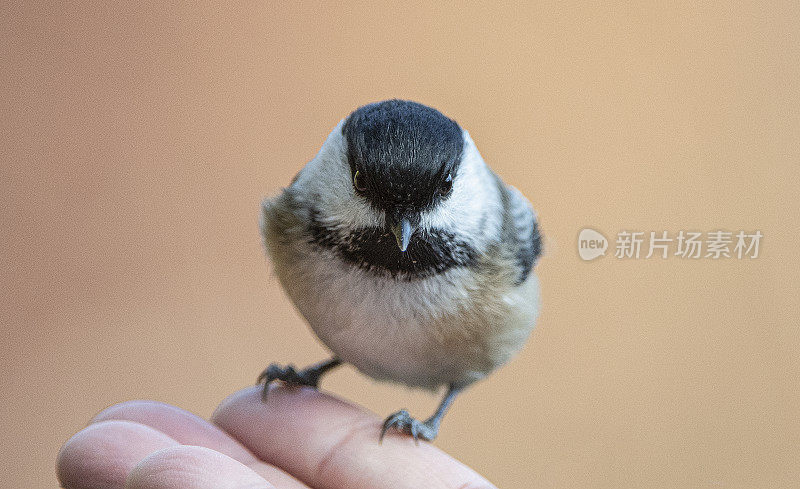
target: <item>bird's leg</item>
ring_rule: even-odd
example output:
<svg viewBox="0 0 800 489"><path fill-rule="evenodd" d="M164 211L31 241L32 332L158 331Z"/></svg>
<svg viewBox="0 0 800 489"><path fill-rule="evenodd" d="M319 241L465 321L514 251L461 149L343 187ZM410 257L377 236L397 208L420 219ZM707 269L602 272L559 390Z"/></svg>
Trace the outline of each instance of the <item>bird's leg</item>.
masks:
<svg viewBox="0 0 800 489"><path fill-rule="evenodd" d="M270 384L277 380L284 382L290 385L305 386L316 388L318 387L321 376L328 371L342 364L342 361L335 357L331 359L324 361L301 370L297 370L293 365L288 365L284 367L277 364L270 364L258 377L257 384L263 384L262 399L266 400Z"/></svg>
<svg viewBox="0 0 800 489"><path fill-rule="evenodd" d="M384 422L380 436L381 441L390 428L394 428L404 433L412 436L416 442L421 438L428 441L432 441L437 436L441 421L456 396L463 388L450 385L446 394L436 411L432 416L425 421L421 422L411 417L409 413L404 409L397 412L389 416Z"/></svg>

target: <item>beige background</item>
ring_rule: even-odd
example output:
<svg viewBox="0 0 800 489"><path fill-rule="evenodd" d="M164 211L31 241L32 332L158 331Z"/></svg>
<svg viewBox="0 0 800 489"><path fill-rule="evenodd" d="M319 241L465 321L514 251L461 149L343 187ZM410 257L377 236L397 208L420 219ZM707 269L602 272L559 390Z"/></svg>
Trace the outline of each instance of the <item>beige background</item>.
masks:
<svg viewBox="0 0 800 489"><path fill-rule="evenodd" d="M800 10L794 1L698 8L694 2L665 7L554 2L524 9L449 5L394 8L364 4L287 8L262 4L169 6L138 2L50 5L31 2L3 2L0 12L2 138L0 180L1 367L2 487L55 488L54 459L59 445L105 405L132 398L152 398L177 404L207 417L225 394L250 383L270 360L307 364L326 355L270 276L257 231L258 201L278 191L315 153L332 127L358 105L391 97L409 98L437 107L468 128L489 164L533 201L548 239L548 251L538 268L544 292L544 314L527 347L515 361L461 397L446 420L437 444L503 488L574 487L776 488L798 485L799 425L797 267L800 53ZM757 260L621 260L609 256L587 264L577 257L576 236L587 225L614 237L619 230L761 230L765 237ZM435 407L436 397L375 383L348 368L328 377L325 388L385 415L403 406L422 416Z"/></svg>

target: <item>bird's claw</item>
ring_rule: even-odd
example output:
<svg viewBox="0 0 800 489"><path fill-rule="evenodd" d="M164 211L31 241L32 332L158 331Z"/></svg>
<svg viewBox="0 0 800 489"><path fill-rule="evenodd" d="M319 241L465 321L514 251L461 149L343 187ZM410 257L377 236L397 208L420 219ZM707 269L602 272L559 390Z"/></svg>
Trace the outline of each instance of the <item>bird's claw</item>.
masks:
<svg viewBox="0 0 800 489"><path fill-rule="evenodd" d="M432 426L426 422L422 422L410 416L407 410L403 409L387 417L383 424L380 437L381 442L389 429L393 428L412 437L417 444L420 438L427 441L431 441L437 436L438 429Z"/></svg>
<svg viewBox="0 0 800 489"><path fill-rule="evenodd" d="M277 364L270 364L259 376L257 380L257 385L263 384L262 396L262 400L266 401L270 384L276 381L281 381L289 385L296 386L306 386L314 388L318 388L320 373L312 369L300 370L298 371L294 366L290 365L283 367Z"/></svg>

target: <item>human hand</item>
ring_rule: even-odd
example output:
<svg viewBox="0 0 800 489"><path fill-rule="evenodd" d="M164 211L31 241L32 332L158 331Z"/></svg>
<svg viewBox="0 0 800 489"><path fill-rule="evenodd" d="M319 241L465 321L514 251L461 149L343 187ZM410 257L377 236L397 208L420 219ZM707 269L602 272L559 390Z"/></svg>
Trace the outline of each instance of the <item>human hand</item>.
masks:
<svg viewBox="0 0 800 489"><path fill-rule="evenodd" d="M381 445L377 443L382 421L371 413L333 397L306 388L272 387L266 404L261 402L260 387L250 387L233 394L221 403L209 422L179 408L153 401L131 401L112 406L96 416L89 425L66 442L58 455L57 474L64 489L219 489L223 488L272 489L390 489L412 488L489 489L495 487L473 471L427 442L414 443L410 436L389 432Z"/></svg>

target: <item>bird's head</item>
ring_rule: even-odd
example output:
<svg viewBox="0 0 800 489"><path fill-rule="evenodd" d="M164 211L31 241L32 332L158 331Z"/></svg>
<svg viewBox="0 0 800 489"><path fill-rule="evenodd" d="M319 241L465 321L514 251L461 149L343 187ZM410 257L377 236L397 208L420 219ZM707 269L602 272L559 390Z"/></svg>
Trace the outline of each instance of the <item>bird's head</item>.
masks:
<svg viewBox="0 0 800 489"><path fill-rule="evenodd" d="M412 236L419 227L424 213L434 211L451 196L458 173L464 147L464 137L458 124L432 108L410 101L391 100L361 107L350 115L341 129L346 143L346 155L355 198L364 200L376 211L384 214L386 227L392 232L401 251L406 251Z"/></svg>

